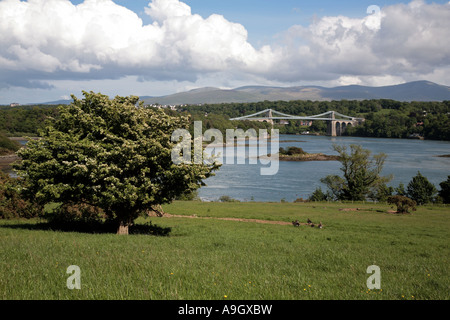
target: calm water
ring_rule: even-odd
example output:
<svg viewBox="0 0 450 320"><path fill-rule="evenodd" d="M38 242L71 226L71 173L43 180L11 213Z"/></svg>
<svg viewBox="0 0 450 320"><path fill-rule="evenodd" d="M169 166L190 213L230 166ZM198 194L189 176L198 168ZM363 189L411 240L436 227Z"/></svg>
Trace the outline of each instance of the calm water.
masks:
<svg viewBox="0 0 450 320"><path fill-rule="evenodd" d="M307 198L318 187L326 189L324 185L320 183L320 179L331 174L341 174L340 163L336 161L288 162L280 162L279 172L273 176L260 176L260 170L263 165L249 165L247 160L247 164L239 165L224 165L216 172L216 176L210 178L205 181L207 185L199 190L199 195L202 200L209 201L214 201L225 195L241 201L279 202L282 198L291 202L298 198ZM298 146L310 153L336 154L332 147L334 143L342 145L358 144L369 150L374 154L381 152L388 154L382 175L392 174L394 178L389 185L396 187L401 183L407 185L412 178L419 171L439 189L439 183L447 179L450 174L450 158L434 157L438 155L450 154L450 142L411 140L344 137L302 136L280 135L280 147Z"/></svg>
<svg viewBox="0 0 450 320"><path fill-rule="evenodd" d="M255 165L224 165L216 172L216 176L210 178L205 181L207 185L199 190L199 195L202 200L213 201L224 195L243 201L278 202L282 199L293 201L298 198L307 198L318 187L326 188L319 180L330 174L340 174L340 163L336 161L304 162L281 162L278 174L274 176L260 176L261 164ZM334 143L342 145L358 144L375 154L382 152L388 154L382 175L392 174L394 178L389 185L396 187L401 183L407 185L412 178L419 171L439 189L439 183L445 180L450 173L450 158L434 157L438 155L450 154L450 142L411 140L341 137L301 136L280 135L280 147L298 146L302 148L309 153L337 154L332 148Z"/></svg>

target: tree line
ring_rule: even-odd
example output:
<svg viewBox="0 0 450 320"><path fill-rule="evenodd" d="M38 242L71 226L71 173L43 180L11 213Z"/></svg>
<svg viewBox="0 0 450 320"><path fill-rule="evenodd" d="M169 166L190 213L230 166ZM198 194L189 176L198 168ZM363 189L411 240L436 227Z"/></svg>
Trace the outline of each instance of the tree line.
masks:
<svg viewBox="0 0 450 320"><path fill-rule="evenodd" d="M5 155L7 155L15 152L19 150L20 149L20 145L17 142L10 139L5 135L0 132L0 156Z"/></svg>
<svg viewBox="0 0 450 320"><path fill-rule="evenodd" d="M450 140L450 101L436 102L403 102L385 99L374 100L306 101L302 100L290 101L267 101L251 103L228 103L178 106L177 110L165 110L166 113L173 115L186 115L191 117L191 129L194 121L202 121L204 130L214 128L225 132L226 129L239 128L246 130L251 129L271 129L271 124L252 121L230 121L230 119L252 114L269 108L295 116L309 116L330 111L335 111L349 116L362 117L367 120L360 126L347 128L345 135L365 137L392 138L406 138L415 134L431 140ZM54 106L42 106L0 107L0 131L10 136L37 135L39 129L43 128L45 118L58 118L58 108ZM304 131L315 132L321 134L326 134L327 123L320 121L314 121L311 127L302 125L301 121L290 121L285 125L275 124L275 128L279 130L281 134L298 134Z"/></svg>
<svg viewBox="0 0 450 320"><path fill-rule="evenodd" d="M328 111L335 111L349 116L366 118L366 120L361 126L348 128L345 134L351 136L386 138L406 138L415 134L433 140L450 140L450 101L436 102L403 102L385 99L374 100L306 101L302 100L292 101L266 101L254 103L237 103L207 104L192 106L184 106L178 109L181 112L190 113L195 120L207 121L209 125L218 128L231 124L226 122L232 118L253 114L270 108L283 113L298 116L309 116L324 113ZM285 125L275 125L275 128L280 130L280 134L298 134L304 131L314 132L325 135L328 125L323 121L313 121L311 127L302 125L302 121L290 121ZM239 121L236 125L248 127L247 121ZM252 126L264 128L267 124L257 123Z"/></svg>
<svg viewBox="0 0 450 320"><path fill-rule="evenodd" d="M9 136L35 136L38 134L38 130L43 128L46 120L50 118L56 118L59 114L57 106L22 106L13 108L9 107L0 107L0 132Z"/></svg>

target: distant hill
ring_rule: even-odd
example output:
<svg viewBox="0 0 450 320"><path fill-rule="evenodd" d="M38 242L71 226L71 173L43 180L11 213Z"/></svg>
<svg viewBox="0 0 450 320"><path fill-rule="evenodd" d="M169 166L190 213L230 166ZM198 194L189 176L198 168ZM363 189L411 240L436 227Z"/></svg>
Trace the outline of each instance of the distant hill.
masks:
<svg viewBox="0 0 450 320"><path fill-rule="evenodd" d="M390 99L400 101L439 101L450 100L450 87L426 81L417 81L397 85L378 87L360 86L356 85L344 86L330 88L315 86L279 87L257 86L246 86L230 90L226 90L217 88L202 88L180 93L158 97L145 98L143 99L146 104L153 104L157 103L165 105L193 104L210 103L257 102L266 100L270 101L285 100L283 101L300 100L327 101L334 100L351 100Z"/></svg>
<svg viewBox="0 0 450 320"><path fill-rule="evenodd" d="M74 101L72 100L56 100L58 101L54 101L39 103L30 103L26 105L67 105Z"/></svg>
<svg viewBox="0 0 450 320"><path fill-rule="evenodd" d="M300 100L327 101L336 100L359 100L382 99L390 99L400 101L439 101L450 100L450 87L427 81L417 81L396 85L378 87L362 86L356 85L342 86L330 88L318 86L275 87L265 86L247 86L229 90L211 87L200 88L184 92L159 97L141 96L141 100L146 104L179 105L183 104L224 103L235 103L285 100L283 101ZM47 105L70 104L73 100L60 100L38 104Z"/></svg>

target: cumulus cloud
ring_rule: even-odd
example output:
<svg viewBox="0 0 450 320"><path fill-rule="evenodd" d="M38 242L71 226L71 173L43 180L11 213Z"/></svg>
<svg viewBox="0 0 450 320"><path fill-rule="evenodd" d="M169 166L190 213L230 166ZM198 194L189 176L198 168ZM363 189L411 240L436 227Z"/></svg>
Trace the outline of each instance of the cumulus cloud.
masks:
<svg viewBox="0 0 450 320"><path fill-rule="evenodd" d="M176 0L155 0L149 4L148 8L145 8L145 12L155 21L163 23L165 21L169 18L178 17L186 17L191 16L191 8L186 4Z"/></svg>
<svg viewBox="0 0 450 320"><path fill-rule="evenodd" d="M154 20L153 24L145 25L135 13L109 0L85 0L82 4L74 5L69 0L5 0L0 3L0 70L12 70L23 73L40 72L43 79L47 79L53 76L70 78L74 76L87 79L102 77L108 78L130 75L138 75L144 78L170 78L183 80L194 77L199 73L214 72L236 68L242 70L251 70L259 67L261 61L270 60L270 49L266 47L259 51L247 42L247 30L242 25L230 22L220 15L212 15L206 19L197 14L192 14L189 6L177 0L153 0L144 11Z"/></svg>
<svg viewBox="0 0 450 320"><path fill-rule="evenodd" d="M279 74L280 79L292 80L301 77L313 79L317 76L317 72L322 73L321 78L335 79L344 76L360 77L357 79L391 77L406 77L425 75L431 73L440 68L450 66L450 45L448 41L450 37L450 2L442 5L436 4L427 4L421 0L416 0L406 4L399 4L385 7L373 14L360 19L354 19L343 16L324 17L313 22L308 27L294 26L286 32L287 43L298 43L299 38L303 43L296 46L289 45L286 69L290 65L297 65L298 73L289 73Z"/></svg>
<svg viewBox="0 0 450 320"><path fill-rule="evenodd" d="M440 75L450 64L450 4L428 4L420 0L409 3L389 6L359 19L342 16L328 16L317 19L308 26L293 26L283 34L281 42L256 48L249 43L247 31L243 25L229 21L222 15L214 14L206 18L192 12L188 5L178 0L151 0L144 12L152 19L152 23L144 25L142 20L136 13L109 0L87 0L76 6L68 0L0 0L0 87L17 86L46 88L46 82L57 80L87 80L116 79L132 76L141 80L182 81L194 81L200 77L216 74L232 76L236 80L254 77L268 81L290 82L307 81L335 81L339 83L377 81L384 79L402 79L416 75Z"/></svg>

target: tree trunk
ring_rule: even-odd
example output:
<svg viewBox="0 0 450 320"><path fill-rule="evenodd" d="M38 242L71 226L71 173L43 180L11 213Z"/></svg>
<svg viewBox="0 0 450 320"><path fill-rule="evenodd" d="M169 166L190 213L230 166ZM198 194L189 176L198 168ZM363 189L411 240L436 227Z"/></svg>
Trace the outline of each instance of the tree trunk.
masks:
<svg viewBox="0 0 450 320"><path fill-rule="evenodd" d="M154 212L157 216L158 217L163 217L164 215L165 214L161 205L154 205L153 207L152 205L149 213Z"/></svg>
<svg viewBox="0 0 450 320"><path fill-rule="evenodd" d="M120 221L120 222L117 233L119 235L128 235L129 233L129 226L133 225L132 224L131 222L127 221Z"/></svg>

